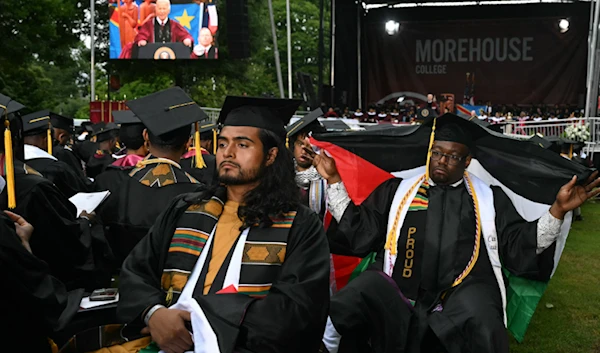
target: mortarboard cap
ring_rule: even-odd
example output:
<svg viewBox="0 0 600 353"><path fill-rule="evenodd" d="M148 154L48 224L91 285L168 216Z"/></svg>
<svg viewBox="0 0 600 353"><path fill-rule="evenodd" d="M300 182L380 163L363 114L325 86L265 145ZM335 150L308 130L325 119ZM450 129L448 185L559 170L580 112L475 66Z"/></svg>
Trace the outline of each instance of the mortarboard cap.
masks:
<svg viewBox="0 0 600 353"><path fill-rule="evenodd" d="M547 149L551 147L552 143L551 141L545 138L539 134L535 134L530 138L527 141L534 144L539 146L545 149Z"/></svg>
<svg viewBox="0 0 600 353"><path fill-rule="evenodd" d="M217 129L217 124L215 123L207 123L209 124L201 125L200 128L200 133L203 134L208 132L212 132L213 130Z"/></svg>
<svg viewBox="0 0 600 353"><path fill-rule="evenodd" d="M121 110L117 111L112 111L112 113L113 119L116 124L131 124L142 123L141 121L132 111L128 110Z"/></svg>
<svg viewBox="0 0 600 353"><path fill-rule="evenodd" d="M4 117L5 115L13 113L25 108L25 106L9 97L2 94L0 94L0 116Z"/></svg>
<svg viewBox="0 0 600 353"><path fill-rule="evenodd" d="M319 117L323 116L323 112L321 108L317 108L317 109L311 112L300 119L293 124L287 127L287 136L291 138L308 127L312 125L316 126L320 126L318 119Z"/></svg>
<svg viewBox="0 0 600 353"><path fill-rule="evenodd" d="M150 132L156 136L163 135L196 122L208 119L207 114L202 110L198 104L194 101L179 87L172 87L126 103L131 110L142 122Z"/></svg>
<svg viewBox="0 0 600 353"><path fill-rule="evenodd" d="M248 126L268 130L274 133L284 139L286 138L286 131L285 127L289 122L291 118L302 102L301 100L291 99L263 98L248 97L228 96L226 99L218 119L218 123L223 126Z"/></svg>
<svg viewBox="0 0 600 353"><path fill-rule="evenodd" d="M33 136L46 133L51 126L51 122L50 118L51 112L47 110L44 110L28 114L22 117L23 125L23 130L24 136Z"/></svg>
<svg viewBox="0 0 600 353"><path fill-rule="evenodd" d="M422 125L431 127L436 120L436 127L434 141L447 141L460 143L472 148L475 140L487 134L487 133L483 126L477 123L451 113L446 113L439 117L426 119L426 121Z"/></svg>
<svg viewBox="0 0 600 353"><path fill-rule="evenodd" d="M65 117L58 114L52 113L50 113L50 119L52 127L72 132L74 129L74 119Z"/></svg>
<svg viewBox="0 0 600 353"><path fill-rule="evenodd" d="M96 142L101 142L109 140L116 137L119 129L117 125L111 122L107 123L101 122L92 126L94 130L92 136L96 137Z"/></svg>

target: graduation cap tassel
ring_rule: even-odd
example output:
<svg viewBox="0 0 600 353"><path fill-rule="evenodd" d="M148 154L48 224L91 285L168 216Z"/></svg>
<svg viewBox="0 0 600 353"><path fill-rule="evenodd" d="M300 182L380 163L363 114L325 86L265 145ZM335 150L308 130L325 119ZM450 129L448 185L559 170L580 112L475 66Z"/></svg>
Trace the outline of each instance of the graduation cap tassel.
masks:
<svg viewBox="0 0 600 353"><path fill-rule="evenodd" d="M4 124L5 124L4 138L5 166L7 187L8 201L8 208L12 209L16 208L16 199L15 190L14 171L13 158L12 141L12 137L10 129L10 124L7 116Z"/></svg>
<svg viewBox="0 0 600 353"><path fill-rule="evenodd" d="M427 157L426 163L425 180L428 181L429 179L429 168L431 156L431 150L434 142L437 118L434 118L434 121L432 127L432 131L431 131Z"/></svg>
<svg viewBox="0 0 600 353"><path fill-rule="evenodd" d="M48 154L52 155L53 152L52 151L53 143L51 131L50 125L49 128L47 130L47 150Z"/></svg>
<svg viewBox="0 0 600 353"><path fill-rule="evenodd" d="M213 129L213 155L216 155L217 151L217 130L215 129Z"/></svg>
<svg viewBox="0 0 600 353"><path fill-rule="evenodd" d="M290 149L289 148L289 136L286 135L286 141L285 145L286 143L286 148Z"/></svg>
<svg viewBox="0 0 600 353"><path fill-rule="evenodd" d="M195 154L196 168L202 169L206 167L206 165L204 161L202 156L201 145L200 134L199 123L197 122L196 121L195 126L194 144L195 150Z"/></svg>

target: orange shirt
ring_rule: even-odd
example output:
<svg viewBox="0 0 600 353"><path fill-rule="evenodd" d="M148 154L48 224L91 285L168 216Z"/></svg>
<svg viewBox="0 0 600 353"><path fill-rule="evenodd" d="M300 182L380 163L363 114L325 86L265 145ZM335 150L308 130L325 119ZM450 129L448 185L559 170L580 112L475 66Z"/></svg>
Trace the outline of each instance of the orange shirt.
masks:
<svg viewBox="0 0 600 353"><path fill-rule="evenodd" d="M205 296L209 291L215 279L218 272L222 266L225 259L241 232L239 230L243 223L238 217L237 212L239 205L239 203L232 201L227 201L224 206L223 212L220 217L217 224L216 229L212 243L212 255L210 259L203 292Z"/></svg>

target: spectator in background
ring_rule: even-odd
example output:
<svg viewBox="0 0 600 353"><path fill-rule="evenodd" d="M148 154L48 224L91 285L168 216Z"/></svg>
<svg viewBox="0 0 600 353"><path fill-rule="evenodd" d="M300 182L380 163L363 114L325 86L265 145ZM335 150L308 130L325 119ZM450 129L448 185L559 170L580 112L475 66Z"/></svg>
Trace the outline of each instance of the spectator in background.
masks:
<svg viewBox="0 0 600 353"><path fill-rule="evenodd" d="M357 108L353 115L353 118L359 120L359 121L363 121L364 117L364 114L360 108Z"/></svg>
<svg viewBox="0 0 600 353"><path fill-rule="evenodd" d="M395 107L392 111L389 116L389 121L391 121L393 123L398 123L402 120L401 119L399 112L399 109Z"/></svg>
<svg viewBox="0 0 600 353"><path fill-rule="evenodd" d="M366 120L368 122L376 122L376 117L377 113L375 107L376 106L371 105L367 113Z"/></svg>
<svg viewBox="0 0 600 353"><path fill-rule="evenodd" d="M342 115L343 118L352 118L352 114L350 112L349 107L345 107L345 108Z"/></svg>
<svg viewBox="0 0 600 353"><path fill-rule="evenodd" d="M324 115L325 118L339 118L339 116L336 112L333 107L330 107L326 113Z"/></svg>

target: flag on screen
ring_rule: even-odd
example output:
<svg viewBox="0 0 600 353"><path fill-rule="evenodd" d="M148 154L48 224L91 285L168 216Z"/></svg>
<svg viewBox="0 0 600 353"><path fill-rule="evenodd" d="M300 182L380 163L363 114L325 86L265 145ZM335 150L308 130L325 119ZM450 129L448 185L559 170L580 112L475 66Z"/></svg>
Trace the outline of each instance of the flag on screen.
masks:
<svg viewBox="0 0 600 353"><path fill-rule="evenodd" d="M109 38L110 42L109 49L110 47L109 54L110 59L118 59L121 52L120 34L119 25L119 11L117 7L115 7L110 19L109 28Z"/></svg>

